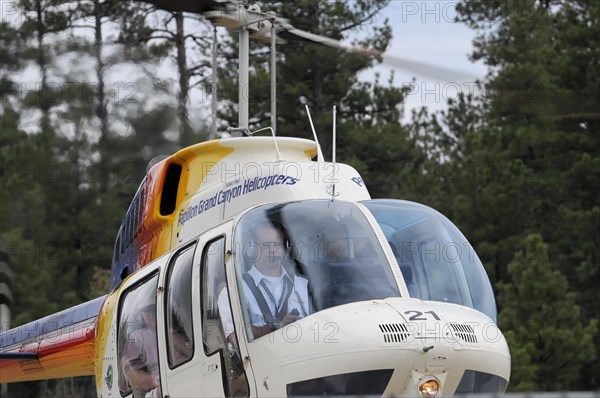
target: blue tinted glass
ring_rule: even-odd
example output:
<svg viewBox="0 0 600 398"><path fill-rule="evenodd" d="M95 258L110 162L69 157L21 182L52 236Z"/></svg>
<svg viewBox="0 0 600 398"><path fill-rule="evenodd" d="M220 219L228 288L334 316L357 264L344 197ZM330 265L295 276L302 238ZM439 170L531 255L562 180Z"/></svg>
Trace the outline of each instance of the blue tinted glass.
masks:
<svg viewBox="0 0 600 398"><path fill-rule="evenodd" d="M496 321L496 308L491 285L482 264L474 250L462 233L446 218L436 211L426 206L411 202L396 200L370 200L362 202L373 214L385 234L400 267L411 296L420 299L454 303L467 306L479 310Z"/></svg>

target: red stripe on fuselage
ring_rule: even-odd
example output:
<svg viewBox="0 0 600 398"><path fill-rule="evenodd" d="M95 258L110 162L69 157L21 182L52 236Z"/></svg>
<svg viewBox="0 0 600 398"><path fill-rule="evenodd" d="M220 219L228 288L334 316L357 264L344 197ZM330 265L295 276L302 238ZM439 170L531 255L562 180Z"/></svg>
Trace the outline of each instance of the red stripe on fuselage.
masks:
<svg viewBox="0 0 600 398"><path fill-rule="evenodd" d="M30 341L8 350L5 352L32 352L38 354L38 360L0 360L0 383L39 380L46 379L94 375L94 369L96 325L97 318L93 318L56 331L44 336L38 341Z"/></svg>

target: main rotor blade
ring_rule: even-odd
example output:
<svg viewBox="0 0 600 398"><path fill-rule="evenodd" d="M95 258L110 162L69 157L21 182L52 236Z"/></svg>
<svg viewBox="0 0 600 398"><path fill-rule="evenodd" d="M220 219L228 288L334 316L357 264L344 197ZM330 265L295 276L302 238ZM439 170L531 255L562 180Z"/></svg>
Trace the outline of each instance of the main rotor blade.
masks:
<svg viewBox="0 0 600 398"><path fill-rule="evenodd" d="M291 25L287 19L277 18L278 32L278 37L285 39L303 40L357 54L370 57L381 57L385 64L420 75L449 82L457 82L474 81L474 77L453 69L412 60L381 52L377 50L348 45L337 40L298 29ZM233 29L244 23L250 26L253 19L258 20L261 14L250 11L240 15L236 6L238 2L230 0L141 0L169 11L182 11L203 14L214 23L216 17L220 22L216 24ZM270 40L270 29L256 27L252 37L262 40ZM241 16L246 16L249 21L243 21ZM270 25L269 21L264 21L263 25Z"/></svg>
<svg viewBox="0 0 600 398"><path fill-rule="evenodd" d="M177 11L188 12L201 14L208 11L213 11L222 9L230 4L235 4L230 0L141 0L144 2L152 4L161 9L174 12Z"/></svg>
<svg viewBox="0 0 600 398"><path fill-rule="evenodd" d="M291 39L307 41L343 50L349 52L374 57L383 55L380 51L372 49L346 45L339 41L331 38L297 29L287 22L283 22L278 20L280 26L283 30L277 33L279 36L285 39Z"/></svg>
<svg viewBox="0 0 600 398"><path fill-rule="evenodd" d="M438 66L418 61L411 60L386 53L377 50L354 46L347 45L337 40L297 29L290 24L284 22L279 24L283 30L278 35L285 39L290 39L303 40L357 54L372 57L382 57L383 63L398 68L424 76L449 82L463 82L476 80L473 76L454 69Z"/></svg>
<svg viewBox="0 0 600 398"><path fill-rule="evenodd" d="M473 82L477 79L476 77L454 69L435 65L396 56L388 53L382 53L383 63L395 67L424 76L445 81L446 82Z"/></svg>

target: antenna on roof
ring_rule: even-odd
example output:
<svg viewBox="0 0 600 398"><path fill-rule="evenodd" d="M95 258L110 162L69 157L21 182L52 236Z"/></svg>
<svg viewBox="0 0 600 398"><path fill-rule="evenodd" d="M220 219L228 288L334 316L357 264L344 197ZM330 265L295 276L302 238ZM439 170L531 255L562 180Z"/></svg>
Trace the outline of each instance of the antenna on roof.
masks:
<svg viewBox="0 0 600 398"><path fill-rule="evenodd" d="M316 145L317 143L318 156L317 158L319 163L322 163L324 160L320 144L319 143L317 136L311 116L309 108L307 104L305 106L313 134Z"/></svg>
<svg viewBox="0 0 600 398"><path fill-rule="evenodd" d="M335 166L336 160L336 110L336 105L333 105L333 127L332 148L332 161Z"/></svg>
<svg viewBox="0 0 600 398"><path fill-rule="evenodd" d="M333 105L333 132L332 130L333 135L332 140L332 151L333 177L333 181L331 190L332 200L333 201L336 195L336 187L335 183L337 180L334 174L337 172L336 163L336 105Z"/></svg>

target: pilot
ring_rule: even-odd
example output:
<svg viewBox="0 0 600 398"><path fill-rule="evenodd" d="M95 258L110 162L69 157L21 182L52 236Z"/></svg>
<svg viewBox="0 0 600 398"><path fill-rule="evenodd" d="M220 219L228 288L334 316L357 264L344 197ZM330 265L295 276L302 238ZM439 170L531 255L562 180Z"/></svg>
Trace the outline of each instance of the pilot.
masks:
<svg viewBox="0 0 600 398"><path fill-rule="evenodd" d="M286 243L285 229L282 225L268 221L263 221L254 226L250 232L253 240L251 244L256 251L256 255L252 257L253 263L251 268L243 274L243 290L254 338L260 337L309 315L310 311L308 303L308 281L304 276L292 275L284 268L284 262L289 261L289 247ZM223 289L219 296L218 303L225 335L231 343L236 344L232 317L229 305L227 289Z"/></svg>
<svg viewBox="0 0 600 398"><path fill-rule="evenodd" d="M143 327L133 332L126 340L121 358L121 364L124 376L128 384L132 389L134 398L140 398L161 397L158 356L157 351L156 308L153 300L145 303L140 310L143 323Z"/></svg>

